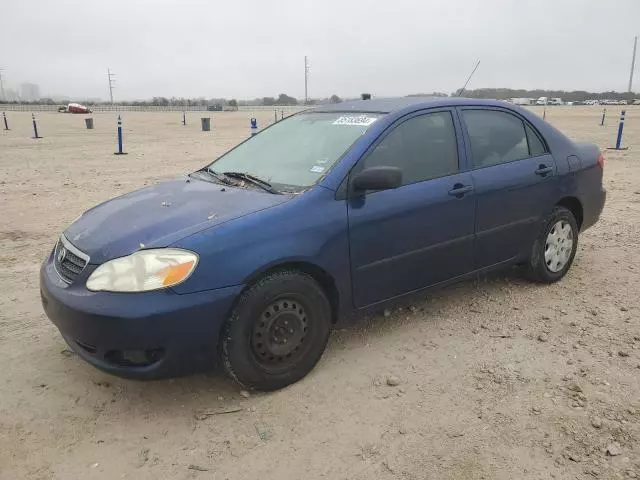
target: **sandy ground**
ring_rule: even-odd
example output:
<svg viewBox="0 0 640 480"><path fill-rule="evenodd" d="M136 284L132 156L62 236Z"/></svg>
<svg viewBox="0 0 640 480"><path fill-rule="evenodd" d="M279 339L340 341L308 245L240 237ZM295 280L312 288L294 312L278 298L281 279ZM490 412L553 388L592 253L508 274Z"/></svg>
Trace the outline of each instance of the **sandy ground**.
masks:
<svg viewBox="0 0 640 480"><path fill-rule="evenodd" d="M610 195L600 223L582 235L576 262L565 280L553 286L533 285L510 273L450 287L332 335L327 352L313 372L301 382L279 392L241 397L239 388L216 373L150 383L121 380L99 372L72 354L40 308L37 269L60 233L80 212L105 199L197 168L249 134L249 112L213 114L214 131L203 134L199 128L199 114L189 114L187 126L180 126L180 113L128 113L124 116L126 156L115 156L114 114L94 114L96 130L85 131L83 115L39 114L40 140L33 140L29 113L9 113L10 131L0 133L0 263L4 284L0 299L0 479L156 479L372 479L591 479L640 478L640 249L640 108L629 107L624 140L630 149L624 152L606 151L605 181ZM548 110L547 119L573 137L612 147L617 126L617 110L611 107L605 128L599 126L600 107L561 107ZM260 125L272 121L272 111L258 113ZM388 375L399 377L400 386L387 386Z"/></svg>

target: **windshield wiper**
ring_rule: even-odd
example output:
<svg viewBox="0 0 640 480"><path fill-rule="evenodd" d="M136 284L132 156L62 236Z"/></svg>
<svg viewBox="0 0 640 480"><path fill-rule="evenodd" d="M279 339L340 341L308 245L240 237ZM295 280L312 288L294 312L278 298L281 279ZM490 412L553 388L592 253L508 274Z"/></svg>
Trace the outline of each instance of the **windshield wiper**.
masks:
<svg viewBox="0 0 640 480"><path fill-rule="evenodd" d="M247 173L239 172L224 172L223 175L227 177L234 178L247 181L253 184L258 186L268 192L274 194L280 194L280 192L274 188L269 182L253 175Z"/></svg>
<svg viewBox="0 0 640 480"><path fill-rule="evenodd" d="M223 184L232 186L236 186L236 183L232 181L223 174L221 174L207 167L203 169L196 172L194 173L203 173L208 174L218 181L218 182Z"/></svg>

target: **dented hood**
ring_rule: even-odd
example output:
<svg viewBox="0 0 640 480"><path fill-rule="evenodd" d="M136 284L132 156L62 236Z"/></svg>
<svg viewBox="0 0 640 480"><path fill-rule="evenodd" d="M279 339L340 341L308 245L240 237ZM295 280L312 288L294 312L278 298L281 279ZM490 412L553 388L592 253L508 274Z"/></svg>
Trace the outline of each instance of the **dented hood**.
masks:
<svg viewBox="0 0 640 480"><path fill-rule="evenodd" d="M78 248L90 256L90 263L99 264L111 259L127 255L142 248L166 247L182 238L227 221L280 204L290 199L291 195L277 195L259 190L230 187L193 178L170 181L147 187L108 201L88 210L64 232L67 239Z"/></svg>

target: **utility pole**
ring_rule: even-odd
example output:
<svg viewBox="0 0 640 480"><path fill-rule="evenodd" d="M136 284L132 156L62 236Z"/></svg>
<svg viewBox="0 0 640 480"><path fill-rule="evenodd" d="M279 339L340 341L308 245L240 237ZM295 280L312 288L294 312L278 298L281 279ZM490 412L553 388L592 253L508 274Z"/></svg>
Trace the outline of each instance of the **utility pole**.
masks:
<svg viewBox="0 0 640 480"><path fill-rule="evenodd" d="M116 81L112 78L116 75L111 73L109 67L108 70L108 79L109 87L110 103L113 104L113 90L115 82Z"/></svg>
<svg viewBox="0 0 640 480"><path fill-rule="evenodd" d="M4 89L2 76L2 72L3 68L1 66L0 68L0 102L4 102L5 100L5 94Z"/></svg>
<svg viewBox="0 0 640 480"><path fill-rule="evenodd" d="M306 55L304 58L304 65L305 73L304 77L305 81L305 105L308 104L308 77L309 71L308 58Z"/></svg>
<svg viewBox="0 0 640 480"><path fill-rule="evenodd" d="M636 36L634 39L633 55L632 58L631 69L628 88L628 92L630 93L632 92L633 80L635 65L636 54L638 37Z"/></svg>

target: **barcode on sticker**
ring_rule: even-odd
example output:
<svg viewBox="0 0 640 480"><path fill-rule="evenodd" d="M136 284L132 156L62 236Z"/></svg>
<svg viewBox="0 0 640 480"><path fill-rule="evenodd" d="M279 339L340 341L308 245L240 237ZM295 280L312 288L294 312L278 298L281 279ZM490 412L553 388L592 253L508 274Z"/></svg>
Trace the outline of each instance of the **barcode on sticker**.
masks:
<svg viewBox="0 0 640 480"><path fill-rule="evenodd" d="M365 115L361 115L357 116L342 116L337 119L333 123L333 125L340 125L363 126L368 126L376 121L376 117L369 117Z"/></svg>

